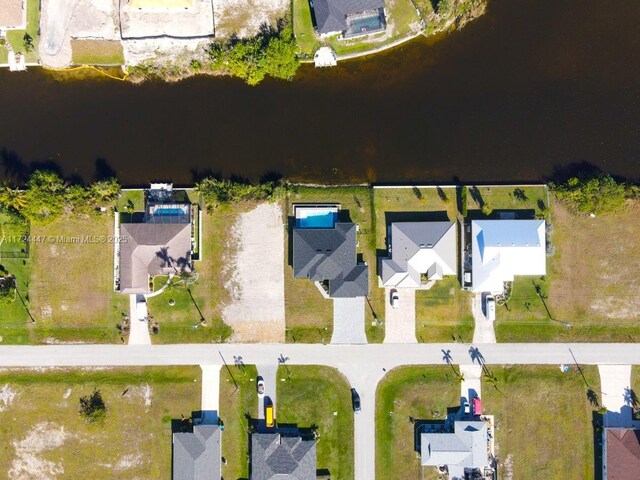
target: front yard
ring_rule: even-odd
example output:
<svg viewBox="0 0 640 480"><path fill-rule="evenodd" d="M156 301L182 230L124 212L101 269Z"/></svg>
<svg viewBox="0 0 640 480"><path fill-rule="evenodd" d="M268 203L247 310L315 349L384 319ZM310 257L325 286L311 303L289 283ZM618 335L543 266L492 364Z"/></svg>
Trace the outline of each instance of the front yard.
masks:
<svg viewBox="0 0 640 480"><path fill-rule="evenodd" d="M495 390L487 381L483 381L483 411L496 417L496 454L499 465L499 479L558 478L594 479L594 432L592 423L597 407L588 400L589 387L599 396L600 384L596 366L582 367L585 380L574 365L568 373L562 373L558 367L524 367L520 366L496 367L491 366L490 371L497 378Z"/></svg>
<svg viewBox="0 0 640 480"><path fill-rule="evenodd" d="M354 478L354 442L353 438L354 416L352 409L350 387L346 379L336 370L328 367L314 366L280 366L277 373L278 383L278 420L280 424L294 424L302 430L314 430L317 434L317 469L326 472L333 478L348 480ZM280 379L287 379L283 383Z"/></svg>
<svg viewBox="0 0 640 480"><path fill-rule="evenodd" d="M182 417L188 419L193 411L199 410L201 397L201 373L198 367L106 369L50 369L44 370L4 369L0 374L0 435L3 440L3 447L0 451L0 477L25 479L38 478L105 478L134 479L139 478L170 479L172 464L172 422L177 425ZM100 392L106 407L106 417L102 423L89 423L78 414L80 397L91 394L95 388Z"/></svg>
<svg viewBox="0 0 640 480"><path fill-rule="evenodd" d="M471 311L472 294L461 289L456 277L448 277L438 282L429 290L416 290L416 334L418 342L447 342L456 341L471 342L473 338L474 320Z"/></svg>
<svg viewBox="0 0 640 480"><path fill-rule="evenodd" d="M385 479L438 479L435 468L422 469L416 447L415 431L416 423L425 420L442 420L446 418L448 408L458 408L460 404L460 387L455 374L450 367L407 366L397 368L389 372L378 386L376 397L376 478Z"/></svg>

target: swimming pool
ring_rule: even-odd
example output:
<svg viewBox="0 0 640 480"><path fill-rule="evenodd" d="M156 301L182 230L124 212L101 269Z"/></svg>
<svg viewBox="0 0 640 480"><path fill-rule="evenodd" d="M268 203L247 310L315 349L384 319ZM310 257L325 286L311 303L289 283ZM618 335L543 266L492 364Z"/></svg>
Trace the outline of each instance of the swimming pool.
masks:
<svg viewBox="0 0 640 480"><path fill-rule="evenodd" d="M160 208L156 208L153 213L155 215L185 215L186 213L180 208L173 208L164 207Z"/></svg>
<svg viewBox="0 0 640 480"><path fill-rule="evenodd" d="M361 35L383 30L385 26L380 16L379 15L365 17L352 19L349 23L348 27L344 35L347 37Z"/></svg>
<svg viewBox="0 0 640 480"><path fill-rule="evenodd" d="M336 222L337 216L337 210L333 209L303 209L302 211L298 210L297 213L296 224L298 228L333 228Z"/></svg>

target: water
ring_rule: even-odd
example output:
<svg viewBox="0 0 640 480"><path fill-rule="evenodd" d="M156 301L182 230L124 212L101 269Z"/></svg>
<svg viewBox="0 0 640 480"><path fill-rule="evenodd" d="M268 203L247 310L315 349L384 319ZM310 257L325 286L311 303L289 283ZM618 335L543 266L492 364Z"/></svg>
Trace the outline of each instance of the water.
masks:
<svg viewBox="0 0 640 480"><path fill-rule="evenodd" d="M297 220L297 228L333 228L335 224L337 216L337 212L334 210L323 209L317 208L319 209L304 209L302 215Z"/></svg>
<svg viewBox="0 0 640 480"><path fill-rule="evenodd" d="M545 0L495 0L484 17L437 42L421 39L386 54L328 69L303 68L292 83L270 81L253 88L228 78L197 78L175 84L153 83L137 86L111 81L56 82L37 68L23 74L0 72L0 146L4 159L14 166L52 159L68 176L77 175L88 181L97 173L115 172L126 185L141 185L153 180L187 183L206 171L257 178L271 171L299 180L331 182L358 181L448 182L453 181L537 181L575 163L585 162L626 177L637 178L640 167L640 5L639 1L597 2Z"/></svg>

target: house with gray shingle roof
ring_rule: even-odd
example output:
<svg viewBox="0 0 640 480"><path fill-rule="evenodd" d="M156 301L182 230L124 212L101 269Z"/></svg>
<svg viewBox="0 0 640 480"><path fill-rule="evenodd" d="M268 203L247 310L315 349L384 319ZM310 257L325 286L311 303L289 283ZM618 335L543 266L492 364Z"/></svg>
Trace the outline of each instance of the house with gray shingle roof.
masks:
<svg viewBox="0 0 640 480"><path fill-rule="evenodd" d="M172 476L173 480L221 480L221 428L217 425L197 425L193 427L193 432L178 432L173 434L173 463Z"/></svg>
<svg viewBox="0 0 640 480"><path fill-rule="evenodd" d="M475 471L481 471L490 464L488 445L488 429L487 422L481 421L455 421L453 433L421 433L420 438L421 462L422 466L446 466L450 480L465 480L466 474L470 474Z"/></svg>
<svg viewBox="0 0 640 480"><path fill-rule="evenodd" d="M386 19L384 11L384 0L314 0L313 7L317 32L322 36L328 36L340 34L345 38L349 38L381 32L386 29Z"/></svg>
<svg viewBox="0 0 640 480"><path fill-rule="evenodd" d="M457 231L455 222L444 222L395 222L391 224L389 245L390 257L380 259L379 271L382 283L385 287L418 288L423 284L423 279L427 281L440 280L446 275L457 275Z"/></svg>
<svg viewBox="0 0 640 480"><path fill-rule="evenodd" d="M251 437L251 471L250 480L316 480L316 442L312 440L306 440L299 436L285 436L279 433L254 433Z"/></svg>
<svg viewBox="0 0 640 480"><path fill-rule="evenodd" d="M368 290L368 266L357 263L356 245L356 223L338 222L331 227L321 228L293 228L293 268L295 278L307 278L312 281L323 282L328 282L329 296L333 298L350 298L367 296Z"/></svg>

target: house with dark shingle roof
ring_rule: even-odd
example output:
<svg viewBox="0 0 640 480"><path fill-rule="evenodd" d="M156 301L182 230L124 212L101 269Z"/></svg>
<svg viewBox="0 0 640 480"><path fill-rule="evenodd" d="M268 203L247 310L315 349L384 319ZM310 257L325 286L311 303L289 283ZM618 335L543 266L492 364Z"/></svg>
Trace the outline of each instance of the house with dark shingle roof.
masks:
<svg viewBox="0 0 640 480"><path fill-rule="evenodd" d="M615 428L609 427L604 429L603 434L603 480L636 480L640 474L640 428Z"/></svg>
<svg viewBox="0 0 640 480"><path fill-rule="evenodd" d="M356 245L356 223L338 222L330 228L293 228L293 268L295 278L307 278L313 281L328 283L328 295L333 298L350 298L367 296L368 290L368 266L357 263Z"/></svg>
<svg viewBox="0 0 640 480"><path fill-rule="evenodd" d="M314 0L313 7L317 32L322 36L328 36L342 34L344 38L348 38L380 32L386 30L386 19L384 11L384 0Z"/></svg>
<svg viewBox="0 0 640 480"><path fill-rule="evenodd" d="M316 441L308 440L298 436L285 436L279 433L254 433L251 437L251 471L250 480L316 480Z"/></svg>
<svg viewBox="0 0 640 480"><path fill-rule="evenodd" d="M173 457L172 480L221 480L221 428L217 425L197 425L193 427L193 432L178 432L173 434Z"/></svg>

